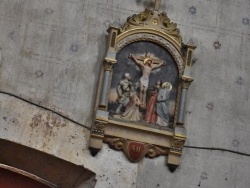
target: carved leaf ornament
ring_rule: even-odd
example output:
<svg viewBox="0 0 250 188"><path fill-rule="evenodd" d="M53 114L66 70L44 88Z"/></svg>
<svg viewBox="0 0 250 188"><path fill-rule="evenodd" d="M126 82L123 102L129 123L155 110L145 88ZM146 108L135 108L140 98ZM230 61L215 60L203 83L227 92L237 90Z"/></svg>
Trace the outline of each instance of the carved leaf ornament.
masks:
<svg viewBox="0 0 250 188"><path fill-rule="evenodd" d="M146 10L138 14L134 14L133 16L128 17L127 21L124 25L121 30L121 33L126 31L128 30L135 29L140 27L140 28L144 27L145 28L153 28L169 35L173 37L177 42L181 43L181 38L179 29L177 28L177 24L172 22L170 22L170 20L168 17L166 12L160 13L156 12L152 10L146 9Z"/></svg>

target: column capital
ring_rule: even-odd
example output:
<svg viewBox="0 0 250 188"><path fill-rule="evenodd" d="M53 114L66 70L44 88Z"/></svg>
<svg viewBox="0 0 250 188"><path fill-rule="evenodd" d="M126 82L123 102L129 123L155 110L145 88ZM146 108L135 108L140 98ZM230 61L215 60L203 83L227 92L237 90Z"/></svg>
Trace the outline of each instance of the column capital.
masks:
<svg viewBox="0 0 250 188"><path fill-rule="evenodd" d="M110 58L105 58L105 60L103 64L104 66L104 70L107 71L112 71L113 65L117 63L117 60Z"/></svg>
<svg viewBox="0 0 250 188"><path fill-rule="evenodd" d="M181 79L181 87L184 89L188 89L190 85L193 80L193 78L186 76L182 76Z"/></svg>

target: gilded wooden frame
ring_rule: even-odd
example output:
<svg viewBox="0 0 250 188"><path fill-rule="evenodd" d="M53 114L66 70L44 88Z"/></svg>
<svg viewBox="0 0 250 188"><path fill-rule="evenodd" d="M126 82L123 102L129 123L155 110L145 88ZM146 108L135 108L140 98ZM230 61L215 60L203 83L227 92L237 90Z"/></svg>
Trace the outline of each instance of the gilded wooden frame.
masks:
<svg viewBox="0 0 250 188"><path fill-rule="evenodd" d="M165 12L161 13L156 10L151 10L147 9L139 14L128 17L127 21L121 29L115 22L108 30L109 35L107 51L101 71L96 103L94 123L92 127L89 146L92 154L96 155L101 148L104 141L117 150L123 150L128 159L133 162L137 162L145 156L152 158L162 155L168 155L167 164L172 172L179 166L183 147L186 139L186 130L184 126L184 111L185 107L186 93L190 84L193 80L190 75L192 60L192 54L195 46L183 44L176 24L170 21ZM109 118L108 105L108 98L111 82L113 67L117 62L116 54L127 45L139 41L148 41L157 44L168 51L173 57L178 68L179 78L174 117L173 128L168 130L160 130L145 126L138 126L131 123L118 122Z"/></svg>

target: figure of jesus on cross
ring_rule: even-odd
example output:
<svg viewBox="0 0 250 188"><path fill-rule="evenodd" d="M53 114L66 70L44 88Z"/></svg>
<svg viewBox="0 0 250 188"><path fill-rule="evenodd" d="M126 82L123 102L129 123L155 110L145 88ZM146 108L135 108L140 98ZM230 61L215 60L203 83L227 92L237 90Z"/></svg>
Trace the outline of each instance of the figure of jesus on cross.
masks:
<svg viewBox="0 0 250 188"><path fill-rule="evenodd" d="M146 93L148 88L149 82L149 77L153 69L156 69L163 65L167 65L164 63L166 62L159 59L153 58L146 52L145 56L135 55L132 54L128 56L130 58L138 65L139 65L142 71L142 76L139 81L139 97L141 104L141 108L146 108Z"/></svg>

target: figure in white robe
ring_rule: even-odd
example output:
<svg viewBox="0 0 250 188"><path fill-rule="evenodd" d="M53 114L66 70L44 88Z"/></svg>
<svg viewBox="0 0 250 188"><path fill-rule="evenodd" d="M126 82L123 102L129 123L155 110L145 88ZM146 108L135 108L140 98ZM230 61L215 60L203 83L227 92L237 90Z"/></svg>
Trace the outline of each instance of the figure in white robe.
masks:
<svg viewBox="0 0 250 188"><path fill-rule="evenodd" d="M139 121L140 119L140 114L139 109L140 101L138 97L137 97L135 93L131 93L133 94L130 97L130 101L127 106L124 113L123 113L119 115L115 115L112 117L119 119L130 121Z"/></svg>

